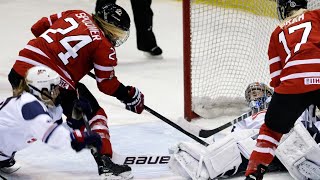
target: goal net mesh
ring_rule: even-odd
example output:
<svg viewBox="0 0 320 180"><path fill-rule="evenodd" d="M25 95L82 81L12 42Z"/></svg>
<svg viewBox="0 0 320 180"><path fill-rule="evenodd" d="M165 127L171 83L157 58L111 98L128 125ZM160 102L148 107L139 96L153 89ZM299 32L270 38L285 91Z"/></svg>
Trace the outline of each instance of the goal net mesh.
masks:
<svg viewBox="0 0 320 180"><path fill-rule="evenodd" d="M269 74L267 53L270 35L279 23L277 18L276 5L275 1L265 0L208 0L194 1L190 0L190 26L191 50L190 54L191 58L191 79L192 111L204 118L212 118L223 115L238 115L246 110L246 105L244 97L244 91L248 84L254 82L261 82L269 84L270 79ZM319 7L320 2L310 0L308 8L313 9Z"/></svg>

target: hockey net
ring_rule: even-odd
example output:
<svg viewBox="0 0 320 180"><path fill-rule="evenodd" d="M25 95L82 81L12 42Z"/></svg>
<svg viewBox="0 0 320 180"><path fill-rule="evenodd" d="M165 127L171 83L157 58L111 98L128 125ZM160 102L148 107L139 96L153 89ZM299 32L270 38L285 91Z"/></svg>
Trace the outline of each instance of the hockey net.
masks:
<svg viewBox="0 0 320 180"><path fill-rule="evenodd" d="M277 18L276 5L275 1L267 0L183 0L184 48L184 91L185 117L188 121L195 117L200 116L204 118L213 118L225 115L238 115L247 110L247 105L244 98L244 91L248 84L254 82L262 82L268 84L270 80L269 75L267 50L270 36L273 30L275 29L279 22ZM310 0L308 4L310 10L320 7L318 0Z"/></svg>

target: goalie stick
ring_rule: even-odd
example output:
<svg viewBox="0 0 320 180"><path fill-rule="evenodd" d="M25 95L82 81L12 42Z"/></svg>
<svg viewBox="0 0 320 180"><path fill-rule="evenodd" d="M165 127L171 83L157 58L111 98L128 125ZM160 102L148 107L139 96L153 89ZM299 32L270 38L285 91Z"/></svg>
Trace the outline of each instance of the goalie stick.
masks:
<svg viewBox="0 0 320 180"><path fill-rule="evenodd" d="M5 176L0 175L0 179L5 180L7 180L7 178L3 177Z"/></svg>
<svg viewBox="0 0 320 180"><path fill-rule="evenodd" d="M243 114L240 116L227 123L224 124L216 128L210 130L200 129L198 134L199 134L200 137L207 138L227 128L247 118L248 117L249 117L253 114L260 111L259 110L258 108L257 110L246 112L248 113Z"/></svg>
<svg viewBox="0 0 320 180"><path fill-rule="evenodd" d="M239 117L234 119L231 121L222 125L217 128L209 130L201 129L199 132L199 136L205 138L207 138L227 128L237 123L238 122L239 122L252 115L252 111L247 113Z"/></svg>

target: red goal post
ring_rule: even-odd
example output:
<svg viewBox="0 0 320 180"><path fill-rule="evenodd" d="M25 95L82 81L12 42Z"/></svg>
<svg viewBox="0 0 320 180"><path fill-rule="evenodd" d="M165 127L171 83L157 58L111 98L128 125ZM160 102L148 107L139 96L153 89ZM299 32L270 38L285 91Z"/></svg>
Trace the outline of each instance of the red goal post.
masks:
<svg viewBox="0 0 320 180"><path fill-rule="evenodd" d="M269 40L271 33L275 29L279 22L277 18L276 3L274 0L183 0L183 39L184 61L184 117L189 121L199 116L203 118L213 118L226 115L238 115L247 110L247 105L244 98L244 91L248 84L256 81L268 84L270 80L269 74L267 53ZM320 0L309 0L308 9L314 9L320 7Z"/></svg>

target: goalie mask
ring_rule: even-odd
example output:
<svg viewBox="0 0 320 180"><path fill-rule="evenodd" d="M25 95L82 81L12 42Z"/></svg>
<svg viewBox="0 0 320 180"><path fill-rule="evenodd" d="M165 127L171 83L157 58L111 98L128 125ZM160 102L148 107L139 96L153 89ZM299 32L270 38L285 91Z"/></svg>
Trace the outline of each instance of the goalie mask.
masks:
<svg viewBox="0 0 320 180"><path fill-rule="evenodd" d="M267 108L268 104L273 93L273 90L265 84L263 83L255 82L250 84L249 84L245 91L245 98L247 102L249 107L253 110L258 109L263 109Z"/></svg>
<svg viewBox="0 0 320 180"><path fill-rule="evenodd" d="M307 9L307 5L308 1L306 0L277 0L277 11L279 20L283 20L288 17L290 16L290 12L293 10L297 10L301 8L306 9Z"/></svg>
<svg viewBox="0 0 320 180"><path fill-rule="evenodd" d="M59 90L60 76L54 71L49 68L40 66L34 66L28 70L25 80L27 85L28 85L31 95L32 94L39 98L45 105L53 107L54 105L53 99L57 98L59 94Z"/></svg>
<svg viewBox="0 0 320 180"><path fill-rule="evenodd" d="M105 35L107 36L114 46L118 47L119 46L125 42L129 36L130 28L130 18L126 11L121 7L113 3L109 3L104 0L97 0L95 10L95 16L97 16L96 20L98 21L101 27L105 31Z"/></svg>

